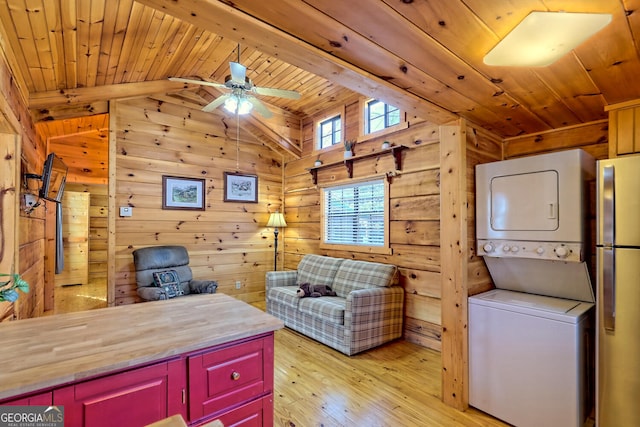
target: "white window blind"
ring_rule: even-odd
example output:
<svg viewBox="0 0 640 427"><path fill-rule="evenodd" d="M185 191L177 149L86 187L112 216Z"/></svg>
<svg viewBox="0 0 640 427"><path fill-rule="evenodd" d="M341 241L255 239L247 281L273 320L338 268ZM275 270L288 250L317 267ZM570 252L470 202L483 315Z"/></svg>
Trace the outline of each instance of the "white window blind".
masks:
<svg viewBox="0 0 640 427"><path fill-rule="evenodd" d="M364 245L371 246L385 246L385 191L383 179L366 182L328 188L324 188L324 243L335 244Z"/></svg>

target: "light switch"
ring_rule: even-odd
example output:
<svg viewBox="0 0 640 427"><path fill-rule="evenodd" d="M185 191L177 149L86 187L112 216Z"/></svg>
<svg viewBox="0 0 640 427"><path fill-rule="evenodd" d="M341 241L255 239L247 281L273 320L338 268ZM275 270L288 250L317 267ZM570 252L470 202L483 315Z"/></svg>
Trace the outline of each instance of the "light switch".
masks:
<svg viewBox="0 0 640 427"><path fill-rule="evenodd" d="M132 207L120 207L120 216L123 217L131 217L132 215Z"/></svg>

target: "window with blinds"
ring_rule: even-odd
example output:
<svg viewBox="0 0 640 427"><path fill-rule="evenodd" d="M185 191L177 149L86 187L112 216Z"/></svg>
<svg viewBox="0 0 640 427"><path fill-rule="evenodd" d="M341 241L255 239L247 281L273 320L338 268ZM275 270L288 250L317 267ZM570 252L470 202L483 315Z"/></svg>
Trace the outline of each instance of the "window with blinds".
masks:
<svg viewBox="0 0 640 427"><path fill-rule="evenodd" d="M378 246L386 246L385 237L385 185L383 180L372 181L332 187L323 189L324 197L324 219L323 223L324 229L324 243L332 244Z"/></svg>

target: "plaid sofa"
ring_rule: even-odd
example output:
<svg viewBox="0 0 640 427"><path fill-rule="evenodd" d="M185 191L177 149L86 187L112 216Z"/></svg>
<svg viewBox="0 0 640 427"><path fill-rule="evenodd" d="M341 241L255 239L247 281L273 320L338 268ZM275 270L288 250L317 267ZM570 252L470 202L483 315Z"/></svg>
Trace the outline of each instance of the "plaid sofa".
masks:
<svg viewBox="0 0 640 427"><path fill-rule="evenodd" d="M402 336L404 289L400 286L393 286L397 266L371 262L350 260L310 254L303 257L295 271L272 271L266 273L266 290L267 312L283 320L286 326L327 345L347 355L352 355L377 346ZM313 285L329 285L338 295L314 298L298 298L295 292L301 283L309 283Z"/></svg>

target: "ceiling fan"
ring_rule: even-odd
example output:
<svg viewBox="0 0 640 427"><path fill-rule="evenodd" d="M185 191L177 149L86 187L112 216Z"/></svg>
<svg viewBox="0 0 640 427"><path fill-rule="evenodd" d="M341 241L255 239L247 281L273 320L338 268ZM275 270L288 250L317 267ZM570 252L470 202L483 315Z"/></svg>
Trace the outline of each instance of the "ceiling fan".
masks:
<svg viewBox="0 0 640 427"><path fill-rule="evenodd" d="M238 46L238 62L230 62L230 75L226 76L224 83L217 83L207 81L173 77L168 80L194 84L204 85L227 90L231 92L221 95L204 107L201 111L210 112L224 104L226 109L232 113L243 114L249 113L253 108L266 119L272 117L271 111L259 100L254 95L272 96L290 99L300 99L300 93L290 90L271 88L258 87L253 84L252 80L246 76L246 67L240 63L240 51Z"/></svg>

